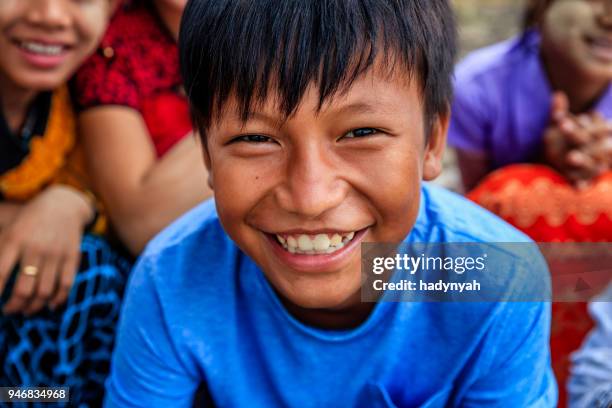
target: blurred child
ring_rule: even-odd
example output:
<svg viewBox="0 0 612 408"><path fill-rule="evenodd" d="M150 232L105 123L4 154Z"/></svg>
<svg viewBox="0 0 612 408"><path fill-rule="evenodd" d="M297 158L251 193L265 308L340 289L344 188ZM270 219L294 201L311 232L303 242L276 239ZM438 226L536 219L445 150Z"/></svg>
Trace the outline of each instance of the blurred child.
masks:
<svg viewBox="0 0 612 408"><path fill-rule="evenodd" d="M180 51L186 88L198 126L215 198L189 212L152 242L136 267L123 311L120 333L107 390L106 406L189 407L200 384L217 406L279 407L554 406L556 394L548 359L549 307L542 303L365 303L361 301L361 242L484 242L497 239L527 242L525 237L485 211L455 195L420 182L438 176L448 122L455 37L453 15L446 0L259 0L190 0L185 11L181 29ZM513 280L526 262L511 254L508 265Z"/></svg>
<svg viewBox="0 0 612 408"><path fill-rule="evenodd" d="M612 124L612 87L612 0L529 0L525 29L517 38L473 52L456 69L456 90L448 141L457 151L465 188L469 198L497 214L539 242L596 241L612 241ZM560 304L553 306L553 363L560 383L564 383L567 372L569 352L575 349L590 326L584 305Z"/></svg>
<svg viewBox="0 0 612 408"><path fill-rule="evenodd" d="M612 301L612 284L608 289L592 302L589 307L591 316L595 322L595 328L589 335L579 351L572 356L572 375L568 385L569 401L569 408L583 408L606 407L612 406Z"/></svg>
<svg viewBox="0 0 612 408"><path fill-rule="evenodd" d="M155 234L181 214L212 194L206 186L206 175L197 138L193 136L188 105L182 89L176 42L182 13L186 0L135 0L119 11L113 20L99 50L79 72L77 83L81 107L80 124L93 180L103 200L119 236L133 254L138 254Z"/></svg>
<svg viewBox="0 0 612 408"><path fill-rule="evenodd" d="M104 221L87 183L76 138L75 119L66 83L71 75L95 48L103 35L114 4L108 0L81 2L62 0L5 0L0 3L0 290L2 311L0 315L0 386L70 386L71 403L86 405L101 398L113 343L115 326L128 263L117 256L101 237L84 233L101 234L104 229Z"/></svg>
<svg viewBox="0 0 612 408"><path fill-rule="evenodd" d="M612 177L609 171L612 164L612 90L609 83L612 78L612 3L607 0L533 0L529 3L525 31L517 38L475 52L459 65L456 71L456 92L448 142L456 148L466 191L480 185L467 196L506 219L538 241L608 241L612 239L612 194L607 193ZM517 163L533 163L527 166L508 166ZM499 169L492 175L483 181L486 174Z"/></svg>
<svg viewBox="0 0 612 408"><path fill-rule="evenodd" d="M546 161L572 182L592 179L610 167L612 149L608 140L612 127L604 118L612 119L612 91L609 86L612 75L612 4L606 0L532 0L528 8L526 29L519 37L475 52L466 58L456 69L456 90L449 142L458 152L465 186L468 191L490 172L513 163L536 162Z"/></svg>

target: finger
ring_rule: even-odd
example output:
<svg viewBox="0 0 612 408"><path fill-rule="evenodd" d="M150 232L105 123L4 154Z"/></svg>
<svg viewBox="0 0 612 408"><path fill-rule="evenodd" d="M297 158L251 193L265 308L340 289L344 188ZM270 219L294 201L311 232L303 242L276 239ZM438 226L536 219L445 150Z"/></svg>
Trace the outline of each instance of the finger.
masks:
<svg viewBox="0 0 612 408"><path fill-rule="evenodd" d="M595 161L591 156L580 150L572 150L567 153L566 158L566 163L570 166L583 169L586 169L595 165Z"/></svg>
<svg viewBox="0 0 612 408"><path fill-rule="evenodd" d="M568 117L562 120L559 124L559 128L562 134L568 142L574 145L584 145L590 141L590 136L588 132L582 126L578 124L577 120L572 119Z"/></svg>
<svg viewBox="0 0 612 408"><path fill-rule="evenodd" d="M593 127L594 122L591 116L592 115L585 114L581 114L576 117L576 120L579 126L588 129Z"/></svg>
<svg viewBox="0 0 612 408"><path fill-rule="evenodd" d="M612 137L606 137L589 144L587 151L596 161L601 162L609 162L612 157Z"/></svg>
<svg viewBox="0 0 612 408"><path fill-rule="evenodd" d="M551 102L551 117L553 121L557 122L561 120L569 114L569 100L567 96L564 92L558 91L553 94Z"/></svg>
<svg viewBox="0 0 612 408"><path fill-rule="evenodd" d="M596 125L600 125L605 123L607 122L603 115L599 112L597 111L595 111L590 114L592 122Z"/></svg>
<svg viewBox="0 0 612 408"><path fill-rule="evenodd" d="M612 123L605 121L602 122L596 123L592 132L594 135L594 140L599 141L607 139L612 135Z"/></svg>
<svg viewBox="0 0 612 408"><path fill-rule="evenodd" d="M38 269L39 274L40 272L40 263L39 258L35 255L27 254L21 259L20 270L18 276L10 297L3 309L4 314L12 314L23 310L36 290L38 278L38 274L34 276L28 275L27 268L33 267Z"/></svg>
<svg viewBox="0 0 612 408"><path fill-rule="evenodd" d="M19 255L19 247L13 244L8 241L6 236L3 234L1 240L2 244L0 244L0 296L3 292L6 284L17 263Z"/></svg>
<svg viewBox="0 0 612 408"><path fill-rule="evenodd" d="M57 290L49 302L50 309L55 309L61 305L64 304L72 288L80 261L80 252L76 252L66 257L61 267L58 279L58 285Z"/></svg>
<svg viewBox="0 0 612 408"><path fill-rule="evenodd" d="M54 293L57 286L59 259L55 257L47 257L44 261L38 276L38 283L36 291L34 295L24 309L24 314L29 315L33 314L41 310L47 303Z"/></svg>

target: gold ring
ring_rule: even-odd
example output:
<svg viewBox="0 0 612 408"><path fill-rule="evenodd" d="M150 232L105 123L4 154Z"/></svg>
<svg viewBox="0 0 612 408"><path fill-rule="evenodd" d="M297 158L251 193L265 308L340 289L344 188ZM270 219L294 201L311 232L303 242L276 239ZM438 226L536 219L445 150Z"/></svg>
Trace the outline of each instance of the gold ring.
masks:
<svg viewBox="0 0 612 408"><path fill-rule="evenodd" d="M38 273L38 267L32 265L28 265L23 268L23 272L22 273L27 276L36 277Z"/></svg>

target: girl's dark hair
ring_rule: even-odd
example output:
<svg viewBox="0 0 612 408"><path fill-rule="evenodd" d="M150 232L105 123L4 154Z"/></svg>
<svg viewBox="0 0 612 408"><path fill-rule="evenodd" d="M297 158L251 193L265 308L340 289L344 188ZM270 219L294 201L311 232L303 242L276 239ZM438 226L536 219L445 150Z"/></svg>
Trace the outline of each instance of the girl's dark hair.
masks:
<svg viewBox="0 0 612 408"><path fill-rule="evenodd" d="M279 95L281 108L287 118L295 111L309 85L314 82L318 87L320 107L329 98L348 89L357 77L373 66L375 60L380 57L391 75L399 65L408 77L415 77L421 84L427 124L439 113L447 112L452 94L452 74L456 49L456 30L454 16L447 0L190 0L184 12L179 41L182 74L196 123L202 132L207 128L231 95L237 96L242 118L246 120L253 105L264 101L271 90Z"/></svg>
<svg viewBox="0 0 612 408"><path fill-rule="evenodd" d="M523 25L524 31L537 26L540 24L544 14L546 10L554 0L528 0L524 16Z"/></svg>

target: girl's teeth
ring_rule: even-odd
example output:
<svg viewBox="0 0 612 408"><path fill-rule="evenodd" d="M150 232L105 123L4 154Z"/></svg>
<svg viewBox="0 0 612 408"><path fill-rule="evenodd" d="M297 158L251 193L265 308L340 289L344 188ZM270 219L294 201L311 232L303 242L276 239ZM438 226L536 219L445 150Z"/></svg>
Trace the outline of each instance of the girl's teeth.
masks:
<svg viewBox="0 0 612 408"><path fill-rule="evenodd" d="M329 234L318 234L315 236L311 236L304 234L297 236L288 235L284 237L280 235L276 235L277 239L282 246L291 253L312 254L330 254L344 247L348 242L354 238L355 232L351 232L343 235L336 233L330 236Z"/></svg>
<svg viewBox="0 0 612 408"><path fill-rule="evenodd" d="M22 47L27 50L38 54L51 55L58 55L63 51L63 47L59 45L50 45L32 42L22 42Z"/></svg>

